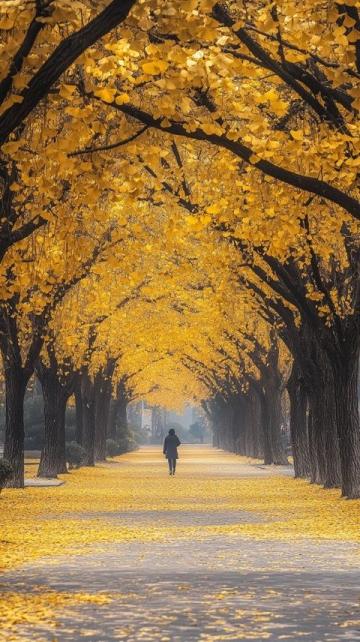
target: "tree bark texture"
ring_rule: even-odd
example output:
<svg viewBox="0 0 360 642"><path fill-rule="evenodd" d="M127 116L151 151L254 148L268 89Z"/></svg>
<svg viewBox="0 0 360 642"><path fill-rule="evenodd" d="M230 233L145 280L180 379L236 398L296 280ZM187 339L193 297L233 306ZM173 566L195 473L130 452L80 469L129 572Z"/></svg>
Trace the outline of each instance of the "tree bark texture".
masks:
<svg viewBox="0 0 360 642"><path fill-rule="evenodd" d="M88 466L95 466L95 395L94 384L89 375L87 369L84 369L82 376L81 386L83 414L83 446L86 452L86 456L84 464Z"/></svg>
<svg viewBox="0 0 360 642"><path fill-rule="evenodd" d="M94 384L95 406L95 461L102 461L106 459L106 448L107 426L109 414L111 396L112 388L111 379L104 378L102 371L96 375Z"/></svg>
<svg viewBox="0 0 360 642"><path fill-rule="evenodd" d="M47 365L42 359L38 359L36 366L36 373L41 384L44 401L44 446L41 455L38 476L48 478L56 478L58 474L67 472L65 445L65 417L67 401L72 392L73 377L63 378L59 372L58 365L54 352L50 349L48 350L49 362Z"/></svg>
<svg viewBox="0 0 360 642"><path fill-rule="evenodd" d="M6 416L5 438L4 451L4 457L11 465L13 469L13 476L8 480L6 485L10 487L20 488L24 488L24 399L28 380L24 375L22 368L5 361L5 382Z"/></svg>
<svg viewBox="0 0 360 642"><path fill-rule="evenodd" d="M357 394L359 374L359 336L349 337L343 352L342 359L333 364L335 384L335 400L342 478L342 495L352 499L360 498L360 438L359 403Z"/></svg>
<svg viewBox="0 0 360 642"><path fill-rule="evenodd" d="M75 404L75 414L76 428L75 437L76 441L80 446L83 442L83 412L82 401L81 386L81 382L79 376L77 378L74 390Z"/></svg>
<svg viewBox="0 0 360 642"><path fill-rule="evenodd" d="M290 401L290 433L294 466L295 478L308 478L310 475L310 464L309 441L307 415L307 394L301 376L300 371L295 361L294 361L291 375L287 384L287 388Z"/></svg>

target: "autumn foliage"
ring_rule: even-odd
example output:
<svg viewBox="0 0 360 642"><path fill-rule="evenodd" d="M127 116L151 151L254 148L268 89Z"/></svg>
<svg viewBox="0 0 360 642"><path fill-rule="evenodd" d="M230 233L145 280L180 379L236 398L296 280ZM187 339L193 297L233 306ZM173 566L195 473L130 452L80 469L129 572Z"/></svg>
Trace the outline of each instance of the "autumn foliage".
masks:
<svg viewBox="0 0 360 642"><path fill-rule="evenodd" d="M0 235L0 340L6 401L5 456L14 467L13 485L23 486L24 394L34 373L41 383L45 406L45 443L38 474L52 477L66 470L64 414L68 399L75 394L78 416L78 442L85 448L87 466L105 458L106 436L114 437L113 407L126 416L126 404L138 399L175 409L187 401L201 406L213 429L215 445L276 464L287 462L280 429L288 412L295 474L330 488L341 487L344 497L360 497L360 433L357 389L360 345L360 204L359 199L360 19L356 1L339 4L309 0L218 2L211 0L114 0L110 2L43 0L32 3L16 0L0 4L0 172L1 192Z"/></svg>

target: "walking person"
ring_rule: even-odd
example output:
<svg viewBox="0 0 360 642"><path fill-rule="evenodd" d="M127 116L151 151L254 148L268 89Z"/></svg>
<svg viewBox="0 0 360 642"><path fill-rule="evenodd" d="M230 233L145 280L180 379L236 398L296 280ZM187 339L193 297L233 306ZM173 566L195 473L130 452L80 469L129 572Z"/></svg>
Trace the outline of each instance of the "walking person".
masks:
<svg viewBox="0 0 360 642"><path fill-rule="evenodd" d="M178 458L178 452L177 448L181 443L177 435L176 434L174 429L170 429L168 434L164 440L163 453L168 460L169 470L169 475L175 475L176 465L176 461Z"/></svg>

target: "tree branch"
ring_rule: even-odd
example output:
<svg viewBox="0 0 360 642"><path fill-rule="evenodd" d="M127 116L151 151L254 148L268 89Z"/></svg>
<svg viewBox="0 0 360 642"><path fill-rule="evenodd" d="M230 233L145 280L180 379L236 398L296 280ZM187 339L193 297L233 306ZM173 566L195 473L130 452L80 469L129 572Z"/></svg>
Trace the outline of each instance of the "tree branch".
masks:
<svg viewBox="0 0 360 642"><path fill-rule="evenodd" d="M111 150L125 145L131 142L136 139L149 128L147 124L139 130L139 131L132 135L127 138L112 144L96 147L88 147L81 150L75 151L68 154L68 157L74 157L79 155L92 153Z"/></svg>
<svg viewBox="0 0 360 642"><path fill-rule="evenodd" d="M41 2L37 1L36 13L29 26L23 41L18 50L15 54L9 68L7 76L0 81L0 105L3 103L12 86L14 76L21 70L25 59L29 54L41 30L45 27L45 23L38 20L39 16L48 16L50 7L49 6L43 7Z"/></svg>
<svg viewBox="0 0 360 642"><path fill-rule="evenodd" d="M35 74L28 85L21 94L22 102L13 105L0 116L0 145L6 141L10 133L16 129L47 94L52 86L85 50L126 19L131 9L135 4L137 0L112 0L108 6L97 16L82 28L64 39Z"/></svg>
<svg viewBox="0 0 360 642"><path fill-rule="evenodd" d="M293 187L324 198L338 205L358 220L360 220L360 202L327 182L313 177L294 172L264 159L252 162L250 159L255 155L253 150L241 142L228 139L225 134L206 134L201 128L190 132L186 123L178 122L173 122L168 125L163 124L163 117L157 118L139 108L129 104L119 106L114 103L104 103L141 122L151 127L167 133L195 140L204 141L221 148L227 149L247 163L271 177ZM102 100L92 95L96 99L102 102Z"/></svg>

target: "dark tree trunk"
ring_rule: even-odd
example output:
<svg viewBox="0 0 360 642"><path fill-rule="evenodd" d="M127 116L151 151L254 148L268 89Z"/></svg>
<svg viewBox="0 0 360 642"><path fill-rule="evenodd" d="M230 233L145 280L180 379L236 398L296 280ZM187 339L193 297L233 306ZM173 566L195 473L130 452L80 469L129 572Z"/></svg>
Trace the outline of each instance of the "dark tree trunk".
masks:
<svg viewBox="0 0 360 642"><path fill-rule="evenodd" d="M342 495L352 499L360 498L360 433L358 389L359 365L359 336L348 337L342 360L334 364L335 398L337 421L342 478Z"/></svg>
<svg viewBox="0 0 360 642"><path fill-rule="evenodd" d="M245 454L250 457L255 458L259 457L259 430L258 417L256 411L256 406L257 398L250 390L245 399L245 415L246 419L245 424Z"/></svg>
<svg viewBox="0 0 360 642"><path fill-rule="evenodd" d="M270 439L272 458L272 463L276 465L287 465L288 461L283 443L281 431L281 394L280 385L271 384L266 386L266 394L269 400L270 424Z"/></svg>
<svg viewBox="0 0 360 642"><path fill-rule="evenodd" d="M127 435L128 429L128 422L127 413L128 399L126 389L123 381L119 381L116 388L116 397L110 401L109 412L108 410L107 432L109 437L116 440L119 434L123 432ZM110 395L111 393L111 387L110 389Z"/></svg>
<svg viewBox="0 0 360 642"><path fill-rule="evenodd" d="M264 458L264 443L262 430L261 425L261 412L260 405L258 397L254 391L251 391L252 398L251 411L251 422L253 427L254 441L254 452L253 456L256 458Z"/></svg>
<svg viewBox="0 0 360 642"><path fill-rule="evenodd" d="M4 358L5 380L6 416L5 438L4 451L4 457L11 465L13 469L13 475L8 481L6 485L10 487L20 488L24 488L24 400L28 378L24 376L22 368L10 363Z"/></svg>
<svg viewBox="0 0 360 642"><path fill-rule="evenodd" d="M311 482L323 484L327 488L339 487L341 483L340 458L335 407L335 400L334 379L327 353L325 351L321 336L317 334L312 336L307 346L309 351L307 372L303 367L302 374L306 379L312 421L311 426L311 433L309 428L309 437L311 464Z"/></svg>
<svg viewBox="0 0 360 642"><path fill-rule="evenodd" d="M229 443L228 448L230 452L237 453L239 452L239 438L241 431L241 425L242 417L238 415L238 408L239 404L238 400L234 398L230 398L226 404L227 412L228 434L228 439Z"/></svg>
<svg viewBox="0 0 360 642"><path fill-rule="evenodd" d="M42 341L35 330L27 354L23 360L21 352L16 317L16 313L18 299L15 295L12 300L7 302L7 306L0 310L0 347L3 360L5 383L6 418L4 453L4 458L8 460L13 469L13 473L6 486L20 488L24 487L24 400L27 385L34 371L34 362L41 347Z"/></svg>
<svg viewBox="0 0 360 642"><path fill-rule="evenodd" d="M262 370L262 379L264 388L264 392L267 402L267 410L269 414L268 425L269 437L272 463L276 465L285 465L289 463L286 454L281 432L281 419L282 415L281 402L281 377L279 371L279 349L277 337L273 337L271 347L268 354L268 364Z"/></svg>
<svg viewBox="0 0 360 642"><path fill-rule="evenodd" d="M213 446L217 448L220 448L220 442L218 430L216 424L213 424L213 429L212 427L213 433Z"/></svg>
<svg viewBox="0 0 360 642"><path fill-rule="evenodd" d="M243 451L245 456L249 457L253 457L254 449L254 427L251 423L251 400L247 394L244 398L244 427L243 434L244 432L243 443Z"/></svg>
<svg viewBox="0 0 360 642"><path fill-rule="evenodd" d="M339 447L334 402L335 395L334 388L334 379L323 335L320 331L316 331L305 321L298 336L294 342L294 356L296 364L300 371L299 375L308 397L308 431L310 474L310 479L312 483L322 484L327 488L339 487L341 481Z"/></svg>
<svg viewBox="0 0 360 642"><path fill-rule="evenodd" d="M234 410L232 404L228 403L224 404L223 422L225 437L226 449L231 452L236 452L236 429L234 419Z"/></svg>
<svg viewBox="0 0 360 642"><path fill-rule="evenodd" d="M86 456L84 464L88 466L95 466L95 397L94 384L91 380L88 372L86 369L83 373L81 385L83 413L83 446L86 452Z"/></svg>
<svg viewBox="0 0 360 642"><path fill-rule="evenodd" d="M243 397L240 395L236 399L233 404L233 422L235 431L234 432L235 452L242 456L246 456L246 449L247 445L246 440L247 422L247 418L246 411L247 413L246 403Z"/></svg>
<svg viewBox="0 0 360 642"><path fill-rule="evenodd" d="M309 441L307 417L307 394L301 376L299 369L294 361L291 375L287 384L290 402L290 432L294 465L295 478L306 478L310 476L310 464Z"/></svg>
<svg viewBox="0 0 360 642"><path fill-rule="evenodd" d="M225 405L223 399L215 398L212 403L212 418L216 439L217 447L222 449L227 450L226 436L225 427L224 415Z"/></svg>
<svg viewBox="0 0 360 642"><path fill-rule="evenodd" d="M324 389L323 402L323 421L328 428L325 433L325 448L326 474L324 484L324 488L341 488L342 479L339 440L337 426L334 383L333 378Z"/></svg>
<svg viewBox="0 0 360 642"><path fill-rule="evenodd" d="M121 429L121 431L127 432L128 430L128 426L127 409L128 403L126 398L122 396L118 399L117 419L117 423Z"/></svg>
<svg viewBox="0 0 360 642"><path fill-rule="evenodd" d="M311 471L310 478L312 483L322 484L327 488L339 487L340 483L339 456L338 438L336 432L336 425L334 409L334 401L332 396L333 388L331 387L314 385L309 395L309 411L311 415L311 424L309 421L309 437L310 467Z"/></svg>
<svg viewBox="0 0 360 642"><path fill-rule="evenodd" d="M111 396L111 380L104 378L103 373L98 373L95 379L95 392L95 461L102 461L106 459L106 434Z"/></svg>
<svg viewBox="0 0 360 642"><path fill-rule="evenodd" d="M41 382L44 401L44 446L42 450L38 472L38 477L56 478L59 471L60 465L58 458L60 451L58 440L60 432L58 427L60 406L59 405L61 393L60 387L56 379L43 373L40 376L39 369L37 369L38 376Z"/></svg>
<svg viewBox="0 0 360 642"><path fill-rule="evenodd" d="M58 473L68 473L66 458L66 434L65 430L66 420L66 408L68 399L68 395L65 393L59 398L58 411L58 453L57 457L58 461Z"/></svg>
<svg viewBox="0 0 360 642"><path fill-rule="evenodd" d="M220 447L219 442L219 437L217 424L216 419L215 405L214 402L208 401L203 401L201 405L207 417L210 428L212 432L212 443L213 447L218 448Z"/></svg>
<svg viewBox="0 0 360 642"><path fill-rule="evenodd" d="M261 414L261 426L263 435L264 453L264 464L269 465L273 463L272 452L271 440L270 423L270 411L268 401L263 391L259 393L260 408Z"/></svg>
<svg viewBox="0 0 360 642"><path fill-rule="evenodd" d="M40 358L36 365L36 372L42 388L44 403L44 446L42 450L38 472L38 477L56 478L58 474L67 472L65 448L65 415L67 402L72 390L70 381L61 380L58 370L58 365L53 351L49 350L50 366L46 365Z"/></svg>
<svg viewBox="0 0 360 642"><path fill-rule="evenodd" d="M65 457L65 420L66 398L59 382L54 378L42 375L40 378L44 399L44 417L45 421L44 442L44 448L42 449L38 473L38 477L57 477L58 473L67 472Z"/></svg>
<svg viewBox="0 0 360 642"><path fill-rule="evenodd" d="M74 391L75 403L76 427L75 439L78 444L82 445L83 441L83 410L82 403L81 386L81 382L80 378L77 379Z"/></svg>
<svg viewBox="0 0 360 642"><path fill-rule="evenodd" d="M118 399L111 399L110 401L107 428L107 436L114 440L116 439L117 425Z"/></svg>
<svg viewBox="0 0 360 642"><path fill-rule="evenodd" d="M288 462L281 434L281 418L282 414L281 405L281 378L278 365L279 361L279 348L277 334L271 330L271 345L265 360L263 350L259 344L255 341L255 348L249 355L255 365L259 370L261 374L260 382L252 377L250 378L253 387L258 395L261 406L261 420L264 437L264 464L286 465Z"/></svg>
<svg viewBox="0 0 360 642"><path fill-rule="evenodd" d="M311 470L310 478L311 483L320 484L324 484L326 475L325 444L325 434L322 410L323 406L319 397L321 396L321 391L316 385L316 388L314 387L309 394L309 409L311 420L309 423L309 443Z"/></svg>

